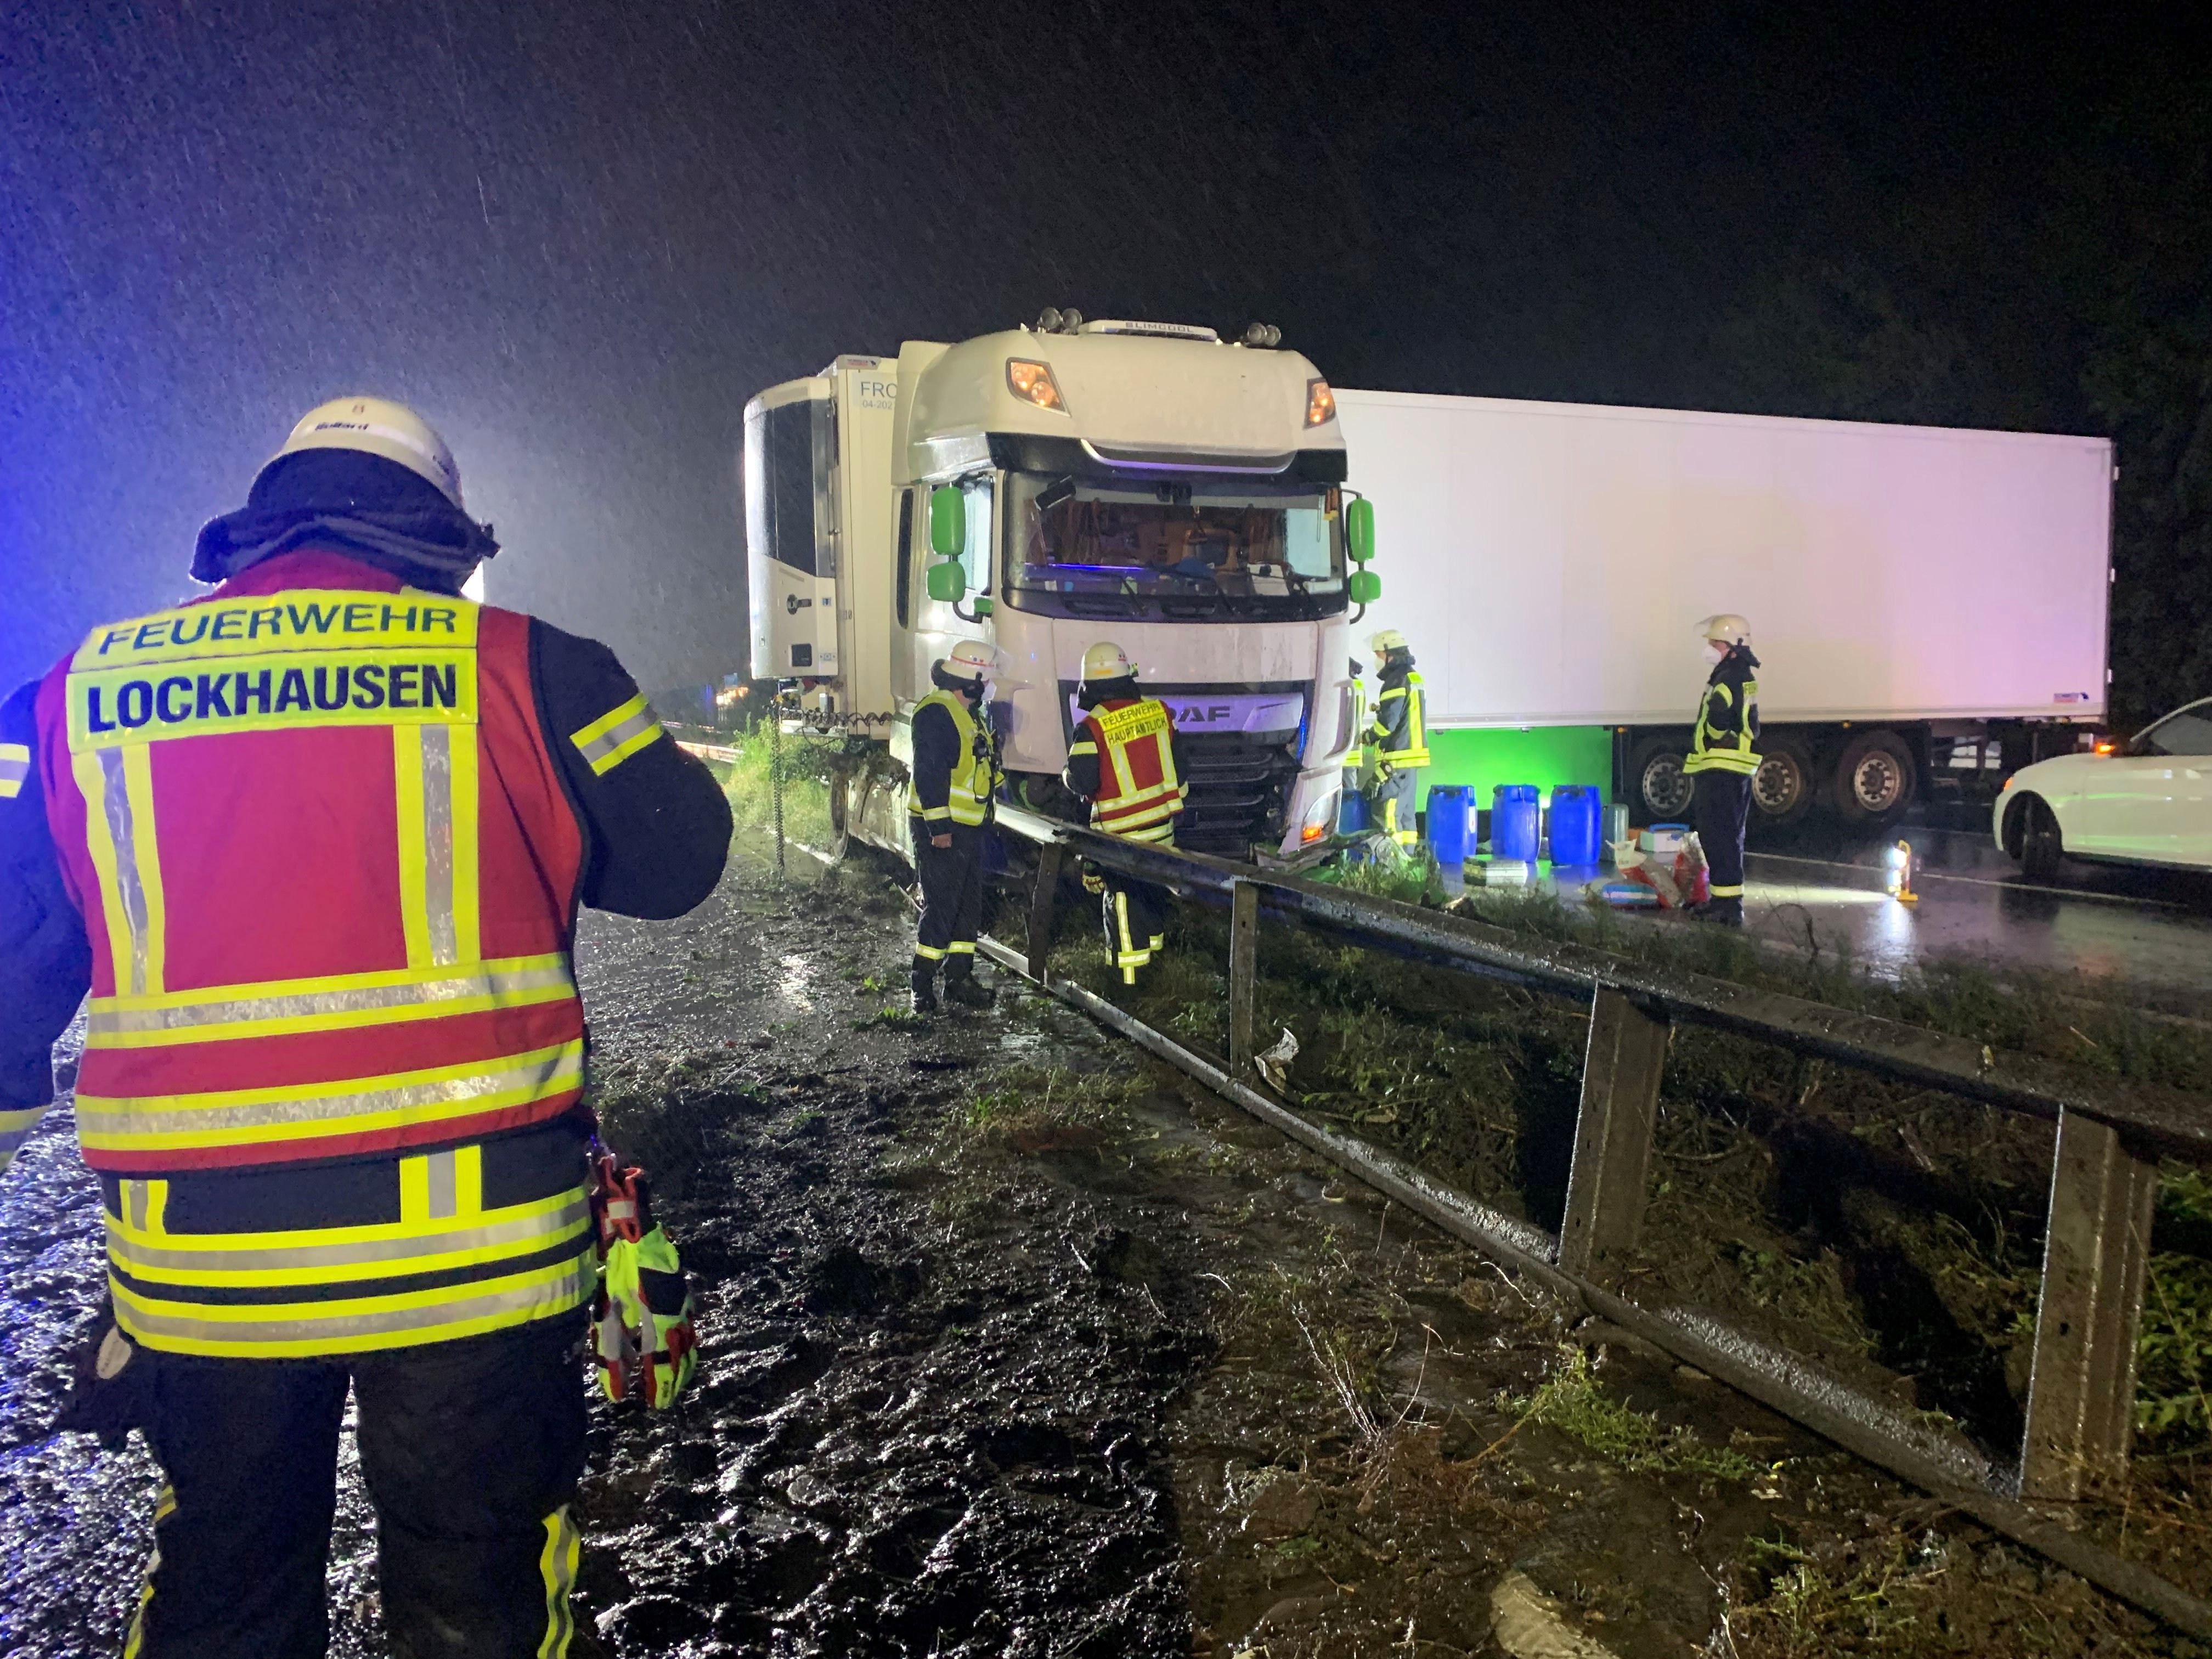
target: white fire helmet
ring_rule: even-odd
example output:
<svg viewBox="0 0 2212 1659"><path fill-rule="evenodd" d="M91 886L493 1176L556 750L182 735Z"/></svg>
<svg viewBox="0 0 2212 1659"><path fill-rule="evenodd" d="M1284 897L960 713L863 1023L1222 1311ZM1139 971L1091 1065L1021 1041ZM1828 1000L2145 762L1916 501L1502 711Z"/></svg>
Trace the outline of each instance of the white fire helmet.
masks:
<svg viewBox="0 0 2212 1659"><path fill-rule="evenodd" d="M1379 656L1395 651L1404 651L1409 648L1405 636L1399 629L1382 629L1370 637L1370 649Z"/></svg>
<svg viewBox="0 0 2212 1659"><path fill-rule="evenodd" d="M397 402L374 397L346 397L323 403L301 418L270 464L295 453L314 449L349 449L372 454L401 465L433 485L458 509L463 506L461 483L454 459L441 435L416 411Z"/></svg>
<svg viewBox="0 0 2212 1659"><path fill-rule="evenodd" d="M1697 625L1704 639L1729 646L1748 646L1750 631L1747 620L1742 616L1733 613L1718 613L1704 619Z"/></svg>
<svg viewBox="0 0 2212 1659"><path fill-rule="evenodd" d="M996 666L998 653L986 642L969 641L958 643L945 659L939 660L939 668L948 677L979 684L990 678Z"/></svg>
<svg viewBox="0 0 2212 1659"><path fill-rule="evenodd" d="M1085 653L1082 664L1082 679L1087 684L1135 676L1137 669L1117 643L1102 641L1089 647Z"/></svg>

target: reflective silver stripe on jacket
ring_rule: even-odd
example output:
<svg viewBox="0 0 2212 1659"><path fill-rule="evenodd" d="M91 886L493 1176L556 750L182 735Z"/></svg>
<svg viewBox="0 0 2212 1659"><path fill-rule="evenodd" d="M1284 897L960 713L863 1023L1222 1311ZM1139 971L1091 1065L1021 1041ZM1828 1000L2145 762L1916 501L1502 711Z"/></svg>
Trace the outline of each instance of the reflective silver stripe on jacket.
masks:
<svg viewBox="0 0 2212 1659"><path fill-rule="evenodd" d="M631 700L637 707L625 714L628 703L610 713L621 717L607 726L597 721L572 735L571 740L596 773L604 773L621 758L626 748L659 729L659 722L653 708L641 696Z"/></svg>
<svg viewBox="0 0 2212 1659"><path fill-rule="evenodd" d="M325 1095L289 1095L279 1101L159 1109L138 1097L78 1096L76 1109L79 1125L102 1140L317 1122L468 1103L498 1095L511 1095L518 1103L538 1100L582 1080L583 1044L579 1041L549 1052L535 1064L449 1079Z"/></svg>
<svg viewBox="0 0 2212 1659"><path fill-rule="evenodd" d="M0 799L11 799L19 794L21 786L30 775L30 750L27 745L0 743Z"/></svg>
<svg viewBox="0 0 2212 1659"><path fill-rule="evenodd" d="M112 1217L106 1219L110 1260L135 1276L159 1277L162 1270L204 1274L234 1273L260 1274L283 1271L389 1266L447 1254L481 1252L532 1241L544 1249L586 1225L590 1213L588 1196L579 1188L562 1208L504 1220L404 1237L243 1249L195 1246L191 1235L165 1234L158 1245L133 1239Z"/></svg>
<svg viewBox="0 0 2212 1659"><path fill-rule="evenodd" d="M480 997L498 997L551 988L573 989L573 978L566 962L551 962L518 969L487 965L480 970L423 981L337 990L283 993L152 1008L123 1009L95 1007L88 1016L90 1036L209 1028L269 1020L337 1016L436 1005Z"/></svg>

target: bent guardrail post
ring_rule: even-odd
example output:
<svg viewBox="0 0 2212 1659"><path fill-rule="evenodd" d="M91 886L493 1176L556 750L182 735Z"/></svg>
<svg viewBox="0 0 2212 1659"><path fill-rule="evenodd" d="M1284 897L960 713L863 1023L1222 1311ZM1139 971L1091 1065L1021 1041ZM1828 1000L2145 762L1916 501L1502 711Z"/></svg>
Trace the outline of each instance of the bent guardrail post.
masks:
<svg viewBox="0 0 2212 1659"><path fill-rule="evenodd" d="M2032 1500L2072 1502L2124 1472L2132 1429L2136 1350L2157 1179L2154 1164L2129 1149L2115 1128L2069 1110L2059 1115L2022 1454L2021 1496Z"/></svg>
<svg viewBox="0 0 2212 1659"><path fill-rule="evenodd" d="M1607 1289L1618 1289L1634 1251L1644 1215L1660 1084L1672 1028L1663 1012L1651 1012L1620 990L1601 985L1593 996L1574 1146L1558 1255L1560 1268Z"/></svg>
<svg viewBox="0 0 2212 1659"><path fill-rule="evenodd" d="M1259 925L1258 888L1250 881L1238 880L1231 887L1229 957L1229 1073L1237 1081L1249 1083L1253 1078L1256 980L1256 949Z"/></svg>

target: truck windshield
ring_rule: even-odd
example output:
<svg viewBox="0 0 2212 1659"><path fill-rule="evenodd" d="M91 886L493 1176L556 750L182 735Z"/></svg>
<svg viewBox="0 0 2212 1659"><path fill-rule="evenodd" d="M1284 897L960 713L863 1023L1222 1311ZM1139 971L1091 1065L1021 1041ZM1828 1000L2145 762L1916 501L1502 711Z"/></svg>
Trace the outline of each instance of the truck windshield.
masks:
<svg viewBox="0 0 2212 1659"><path fill-rule="evenodd" d="M1195 487L1186 484L1095 483L1018 472L1009 477L1008 597L1020 608L1064 611L1071 614L1229 617L1316 616L1342 609L1345 574L1340 518L1323 490L1313 485Z"/></svg>

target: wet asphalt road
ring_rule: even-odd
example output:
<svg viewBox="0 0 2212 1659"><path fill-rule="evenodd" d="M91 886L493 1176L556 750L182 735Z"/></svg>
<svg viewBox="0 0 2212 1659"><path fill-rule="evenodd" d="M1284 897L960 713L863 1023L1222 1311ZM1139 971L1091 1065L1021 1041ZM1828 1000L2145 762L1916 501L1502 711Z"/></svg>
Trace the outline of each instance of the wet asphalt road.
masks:
<svg viewBox="0 0 2212 1659"><path fill-rule="evenodd" d="M1844 951L1876 973L1892 974L1936 956L1976 957L2002 967L2073 975L2141 989L2168 1012L2212 1016L2212 874L2068 860L2052 883L2031 883L1993 843L1978 820L1960 817L1940 825L1915 817L1879 839L1852 836L1814 823L1754 836L1747 861L1747 921L1756 936L1795 946ZM1905 904L1887 896L1885 854L1902 837L1916 855L1917 903ZM1611 871L1556 871L1546 865L1540 872L1556 890L1571 896Z"/></svg>

